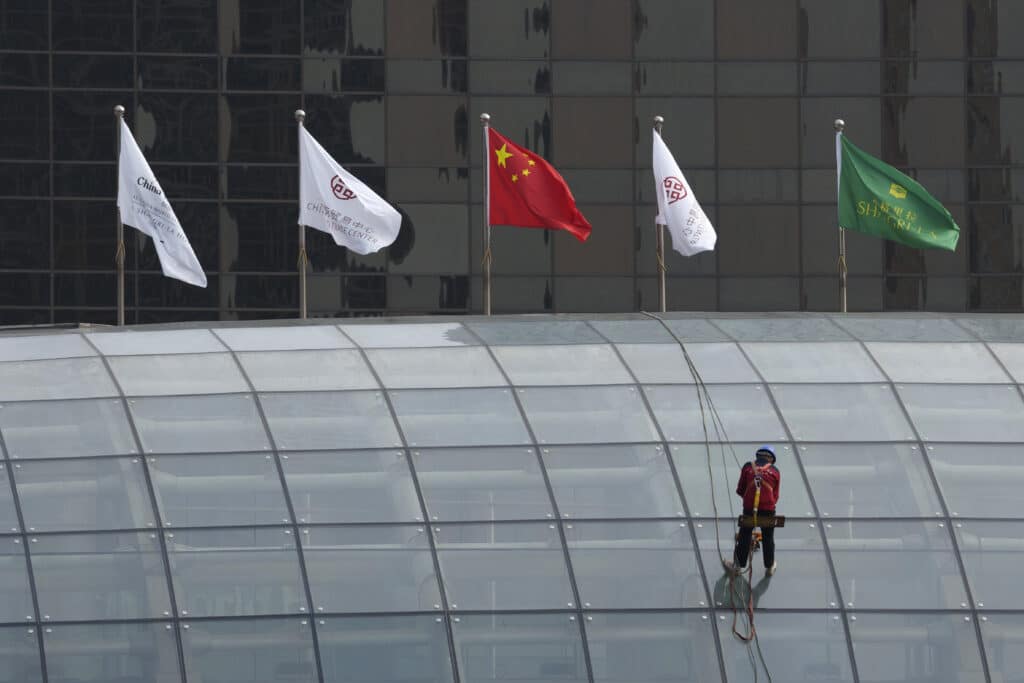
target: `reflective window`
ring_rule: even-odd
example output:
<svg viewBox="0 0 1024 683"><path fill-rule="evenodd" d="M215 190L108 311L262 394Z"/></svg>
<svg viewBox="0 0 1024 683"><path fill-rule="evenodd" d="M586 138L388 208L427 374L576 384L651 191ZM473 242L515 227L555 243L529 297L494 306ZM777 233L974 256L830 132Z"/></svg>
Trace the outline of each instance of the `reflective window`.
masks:
<svg viewBox="0 0 1024 683"><path fill-rule="evenodd" d="M1024 663L1024 649L1021 644L1024 633L1024 615L1014 614L1001 614L989 612L981 622L981 630L989 672L994 679L1012 680L1018 676Z"/></svg>
<svg viewBox="0 0 1024 683"><path fill-rule="evenodd" d="M402 522L421 521L422 513L404 452L400 450L381 450L377 451L331 451L287 454L282 456L282 464L294 511L300 523L347 522Z"/></svg>
<svg viewBox="0 0 1024 683"><path fill-rule="evenodd" d="M823 612L813 613L785 613L759 612L756 618L757 631L766 666L774 680L823 680L852 683L853 678L843 622L838 613ZM752 662L748 645L731 634L731 618L719 614L718 627L728 681L750 680L752 676ZM740 624L737 629L746 633L746 629Z"/></svg>
<svg viewBox="0 0 1024 683"><path fill-rule="evenodd" d="M988 346L1005 367L1014 380L1024 385L1024 344L1019 344L993 343Z"/></svg>
<svg viewBox="0 0 1024 683"><path fill-rule="evenodd" d="M138 331L132 330L109 333L90 333L85 336L104 354L109 356L151 354L207 353L224 351L224 346L209 330L201 329L185 330Z"/></svg>
<svg viewBox="0 0 1024 683"><path fill-rule="evenodd" d="M28 531L60 531L147 528L155 525L141 461L137 457L109 459L43 460L21 462L14 465L15 480L25 524Z"/></svg>
<svg viewBox="0 0 1024 683"><path fill-rule="evenodd" d="M720 520L717 525L711 520L693 522L702 559L716 607L747 606L752 600L756 608L802 608L815 609L836 607L838 602L832 577L817 523L795 519L775 534L777 574L769 577L765 572L762 552L759 548L748 558L748 566L753 568L753 585L750 584L750 574L744 573L730 582L730 576L722 567L722 559L732 560L736 525L734 520ZM764 622L758 621L759 631Z"/></svg>
<svg viewBox="0 0 1024 683"><path fill-rule="evenodd" d="M261 453L255 454L221 455L208 454L148 457L148 466L163 524L176 527L193 526L246 525L281 523L289 518L283 492L273 456Z"/></svg>
<svg viewBox="0 0 1024 683"><path fill-rule="evenodd" d="M951 514L966 517L1001 517L1020 516L1019 499L1021 487L1024 483L1024 462L1020 461L1020 445L982 445L928 444L927 454Z"/></svg>
<svg viewBox="0 0 1024 683"><path fill-rule="evenodd" d="M529 437L509 389L441 389L392 391L391 396L396 413L410 446L505 445L529 443Z"/></svg>
<svg viewBox="0 0 1024 683"><path fill-rule="evenodd" d="M694 384L694 378L682 349L678 343L664 344L619 344L618 349L640 383L661 384L673 383ZM734 343L686 343L686 351L702 381L708 383L725 383L758 382L759 378Z"/></svg>
<svg viewBox="0 0 1024 683"><path fill-rule="evenodd" d="M54 683L108 683L112 681L151 681L155 683L178 683L181 679L175 632L170 623L124 623L79 625L63 624L45 628L44 635L48 680Z"/></svg>
<svg viewBox="0 0 1024 683"><path fill-rule="evenodd" d="M568 346L494 346L493 351L514 385L571 385L632 383L632 379L610 345L572 345Z"/></svg>
<svg viewBox="0 0 1024 683"><path fill-rule="evenodd" d="M156 534L151 532L60 535L44 535L32 538L29 546L41 614L53 620L111 620L167 617L171 612L164 567Z"/></svg>
<svg viewBox="0 0 1024 683"><path fill-rule="evenodd" d="M368 359L377 371L384 386L391 388L428 388L503 386L508 384L484 347L466 347L457 348L415 349L373 349L366 351Z"/></svg>
<svg viewBox="0 0 1024 683"><path fill-rule="evenodd" d="M826 535L842 593L847 606L863 608L954 609L965 606L966 596L946 523L936 521L851 521L825 522Z"/></svg>
<svg viewBox="0 0 1024 683"><path fill-rule="evenodd" d="M740 342L785 341L849 341L851 337L829 319L768 317L770 318L742 318L716 319L709 321Z"/></svg>
<svg viewBox="0 0 1024 683"><path fill-rule="evenodd" d="M16 362L0 362L0 400L16 401L21 400L86 398L116 396L118 392L101 360L97 358L70 358L53 360L39 360Z"/></svg>
<svg viewBox="0 0 1024 683"><path fill-rule="evenodd" d="M279 449L288 450L391 447L400 445L394 422L381 392L353 391L349 392L331 392L260 394L259 399L264 409L271 432Z"/></svg>
<svg viewBox="0 0 1024 683"><path fill-rule="evenodd" d="M1002 370L984 345L967 343L919 343L915 344L899 343L868 343L867 348L894 382L997 383L1009 381L1006 373Z"/></svg>
<svg viewBox="0 0 1024 683"><path fill-rule="evenodd" d="M957 521L954 525L958 546L972 594L978 608L1001 609L1024 609L1024 597L1016 588L1019 582L1014 569L1021 556L1020 527L1019 522L976 521Z"/></svg>
<svg viewBox="0 0 1024 683"><path fill-rule="evenodd" d="M288 619L227 620L189 622L181 627L180 633L188 681L253 681L266 680L302 683L316 683L317 675L311 631L307 619L292 618Z"/></svg>
<svg viewBox="0 0 1024 683"><path fill-rule="evenodd" d="M942 511L923 458L918 446L907 444L816 444L799 446L799 455L819 508L823 516L844 517L933 517Z"/></svg>
<svg viewBox="0 0 1024 683"><path fill-rule="evenodd" d="M569 683L586 683L588 678L579 624L572 615L564 614L517 614L467 615L459 617L452 626L456 660L462 681L470 682L501 681L549 681L554 678Z"/></svg>
<svg viewBox="0 0 1024 683"><path fill-rule="evenodd" d="M542 448L543 458L559 510L566 517L583 518L682 517L683 509L663 447L656 444L622 445L569 446Z"/></svg>
<svg viewBox="0 0 1024 683"><path fill-rule="evenodd" d="M878 382L886 380L860 344L852 342L835 342L831 343L743 343L744 350L768 382Z"/></svg>
<svg viewBox="0 0 1024 683"><path fill-rule="evenodd" d="M7 683L42 683L41 663L37 636L34 628L23 626L11 626L9 627L0 627L0 649L4 654L4 666L0 674L0 681Z"/></svg>
<svg viewBox="0 0 1024 683"><path fill-rule="evenodd" d="M858 613L850 618L850 633L855 653L860 681L877 682L896 680L926 680L941 683L985 680L973 621L960 615L942 614L894 614Z"/></svg>
<svg viewBox="0 0 1024 683"><path fill-rule="evenodd" d="M912 440L914 436L889 385L883 384L839 385L772 385L771 390L783 416L797 441L895 441Z"/></svg>
<svg viewBox="0 0 1024 683"><path fill-rule="evenodd" d="M253 395L227 395L195 396L185 398L135 398L128 401L141 441L147 453L174 452L206 452L263 450L269 448L266 433L258 414Z"/></svg>
<svg viewBox="0 0 1024 683"><path fill-rule="evenodd" d="M695 607L706 605L706 595L690 533L685 522L574 522L565 526L566 539L581 600L585 608L606 609Z"/></svg>
<svg viewBox="0 0 1024 683"><path fill-rule="evenodd" d="M317 621L317 634L325 681L333 683L344 681L358 681L368 683L389 683L414 680L423 683L451 683L453 676L447 630L443 619L427 615L404 615L398 616L350 617L331 617Z"/></svg>
<svg viewBox="0 0 1024 683"><path fill-rule="evenodd" d="M704 441L706 437L712 440L761 441L772 442L786 439L786 434L762 384L745 385L714 385L707 387L710 405L706 394L692 386L645 386L644 390L666 438L671 441Z"/></svg>
<svg viewBox="0 0 1024 683"><path fill-rule="evenodd" d="M23 544L21 538L10 536L0 537L0 622L24 622L28 619L35 619Z"/></svg>
<svg viewBox="0 0 1024 683"><path fill-rule="evenodd" d="M911 417L925 441L1024 442L1024 402L1015 386L983 385L919 385L898 385L897 390L904 402Z"/></svg>
<svg viewBox="0 0 1024 683"><path fill-rule="evenodd" d="M295 540L291 530L284 528L257 528L177 531L165 533L167 549L179 612L183 616L235 616L265 614L297 613L307 606L301 580Z"/></svg>
<svg viewBox="0 0 1024 683"><path fill-rule="evenodd" d="M182 354L166 356L116 356L108 359L112 370L127 396L150 395L172 395L244 392L249 389L232 356L226 353L210 354Z"/></svg>
<svg viewBox="0 0 1024 683"><path fill-rule="evenodd" d="M9 403L0 406L0 429L5 441L8 458L62 457L116 454L131 454L136 452L135 442L128 424L122 399L101 399L45 402Z"/></svg>
<svg viewBox="0 0 1024 683"><path fill-rule="evenodd" d="M357 0L351 2L335 1L303 6L304 18L304 50L357 55L382 55L384 40L384 6L375 0Z"/></svg>
<svg viewBox="0 0 1024 683"><path fill-rule="evenodd" d="M448 521L480 521L522 519L544 519L553 517L551 503L537 456L533 448L506 448L426 449L412 451L413 461L419 483L431 520Z"/></svg>
<svg viewBox="0 0 1024 683"><path fill-rule="evenodd" d="M562 387L517 389L519 397L539 443L617 443L657 441L658 437L655 427L635 387L615 386L596 386L592 387Z"/></svg>
<svg viewBox="0 0 1024 683"><path fill-rule="evenodd" d="M587 617L586 630L590 656L595 682L642 681L672 681L694 683L720 680L721 675L712 629L714 624L708 615L696 613L595 613Z"/></svg>
<svg viewBox="0 0 1024 683"><path fill-rule="evenodd" d="M573 595L570 585L560 536L556 524L538 523L502 523L446 525L435 527L435 537L443 578L451 608L464 610L551 609L573 607Z"/></svg>
<svg viewBox="0 0 1024 683"><path fill-rule="evenodd" d="M127 51L132 49L133 28L132 5L128 0L95 0L86 2L62 3L52 8L52 46L54 50Z"/></svg>
<svg viewBox="0 0 1024 683"><path fill-rule="evenodd" d="M438 610L440 606L440 592L427 537L427 527L421 526L369 526L317 527L303 530L302 543L311 590L316 611L337 612L388 612Z"/></svg>
<svg viewBox="0 0 1024 683"><path fill-rule="evenodd" d="M238 353L238 358L257 391L376 389L378 384L358 351L353 349L326 350L247 352Z"/></svg>
<svg viewBox="0 0 1024 683"><path fill-rule="evenodd" d="M465 56L467 37L467 3L463 0L438 6L413 0L393 0L387 4L386 21L388 56L405 57Z"/></svg>

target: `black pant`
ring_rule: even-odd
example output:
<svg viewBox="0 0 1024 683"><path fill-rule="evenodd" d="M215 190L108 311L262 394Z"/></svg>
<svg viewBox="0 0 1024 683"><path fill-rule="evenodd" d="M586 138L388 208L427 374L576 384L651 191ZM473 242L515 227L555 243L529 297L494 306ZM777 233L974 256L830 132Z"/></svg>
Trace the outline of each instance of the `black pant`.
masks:
<svg viewBox="0 0 1024 683"><path fill-rule="evenodd" d="M748 559L753 531L753 527L740 527L734 552L734 562L736 567L745 567ZM770 568L774 562L775 549L774 538L774 527L761 527L762 533L762 539L761 546L765 568ZM774 511L768 511L758 510L758 518L769 518L774 516ZM748 516L753 515L753 510L744 510L743 515Z"/></svg>

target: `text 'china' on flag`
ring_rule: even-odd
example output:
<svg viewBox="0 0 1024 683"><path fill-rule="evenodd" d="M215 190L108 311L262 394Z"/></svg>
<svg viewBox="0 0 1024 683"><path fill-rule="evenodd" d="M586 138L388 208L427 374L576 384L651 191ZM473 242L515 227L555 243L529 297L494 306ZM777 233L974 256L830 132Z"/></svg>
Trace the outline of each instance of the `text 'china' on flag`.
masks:
<svg viewBox="0 0 1024 683"><path fill-rule="evenodd" d="M122 223L135 228L152 238L164 275L200 287L207 287L207 279L183 229L125 121L120 119L121 137L118 168L118 190L117 203Z"/></svg>
<svg viewBox="0 0 1024 683"><path fill-rule="evenodd" d="M357 178L340 166L313 137L305 128L300 127L300 210L298 223L328 233L336 243L362 255L373 253L393 243L400 231L401 217L398 211Z"/></svg>
<svg viewBox="0 0 1024 683"><path fill-rule="evenodd" d="M672 248L684 256L691 256L701 252L714 250L717 237L714 228L696 199L682 172L656 129L653 134L653 170L656 183L656 193L659 210L659 216L656 222L667 226L672 237Z"/></svg>
<svg viewBox="0 0 1024 683"><path fill-rule="evenodd" d="M511 142L492 128L488 128L490 202L489 221L491 225L502 225L565 230L584 242L591 234L592 226L579 211L568 187L561 175L540 156Z"/></svg>

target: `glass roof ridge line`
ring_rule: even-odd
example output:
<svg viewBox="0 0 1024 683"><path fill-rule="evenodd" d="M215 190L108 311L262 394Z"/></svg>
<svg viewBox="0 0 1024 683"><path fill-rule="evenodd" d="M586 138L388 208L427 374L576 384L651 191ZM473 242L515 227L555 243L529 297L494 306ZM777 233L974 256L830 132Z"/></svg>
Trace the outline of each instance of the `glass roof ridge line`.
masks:
<svg viewBox="0 0 1024 683"><path fill-rule="evenodd" d="M260 396L235 351L217 333L211 326L209 332L228 352L251 392L255 406L272 452L276 471L290 520L289 527L295 539L297 558L307 606L306 614L310 624L312 642L318 681L323 682L323 668L321 660L315 610L302 544L301 534L298 528L294 507L286 481L277 444L268 422Z"/></svg>
<svg viewBox="0 0 1024 683"><path fill-rule="evenodd" d="M481 342L487 353L501 374L510 385L510 393L526 429L535 455L556 522L556 526L562 547L563 555L575 607L574 612L577 619L588 682L595 683L583 608L579 590L557 499L555 495L537 437L517 391L511 385L510 378L505 368L499 361L492 347L474 330L468 325L462 326L475 338Z"/></svg>
<svg viewBox="0 0 1024 683"><path fill-rule="evenodd" d="M992 349L989 342L982 340L981 343L1004 373L1010 378L1010 383L1016 386L1018 393L1021 397L1022 401L1024 401L1024 386L1018 382L1001 359Z"/></svg>
<svg viewBox="0 0 1024 683"><path fill-rule="evenodd" d="M448 643L449 655L454 683L460 683L461 677L457 662L454 635L450 615L449 602L433 531L418 475L413 462L408 440L397 416L390 393L384 386L376 367L371 363L365 349L356 343L341 330L340 324L335 326L341 334L351 341L374 379L380 388L381 395L392 419L410 475L416 495L425 530L435 578L437 582L442 609L444 613L444 623Z"/></svg>
<svg viewBox="0 0 1024 683"><path fill-rule="evenodd" d="M888 382L891 390L913 433L938 502L941 508L955 558L970 608L970 614L974 626L979 655L986 681L992 681L977 609L956 535L953 531L950 510L927 452L926 445L922 438L919 430L894 383L879 361L871 354L864 341L857 340Z"/></svg>
<svg viewBox="0 0 1024 683"><path fill-rule="evenodd" d="M715 615L715 603L702 557L691 514L674 460L671 454L671 449L660 423L657 419L649 400L630 365L624 359L619 348L587 320L586 325L595 331L600 337L608 342L630 376L636 384L637 392L660 439L664 456L667 460L670 474L685 515L689 536L693 545L696 563L702 581L709 610L711 615ZM721 638L717 625L713 623L711 629L720 668L720 676L725 679L725 661ZM682 343L662 318L654 316L660 324L681 347ZM710 449L710 443L706 438L704 442Z"/></svg>
<svg viewBox="0 0 1024 683"><path fill-rule="evenodd" d="M87 344L97 352L118 392L127 423L138 453L153 516L158 546L164 571L171 611L170 617L176 621L180 616L163 528L162 519L157 501L156 493L145 452L134 416L128 405L128 399L120 382L113 372L108 359L85 333L79 333ZM174 637L177 650L180 677L184 681L186 677L186 665L180 629L175 629ZM44 668L44 680L48 680L46 674ZM26 555L30 554L26 547Z"/></svg>

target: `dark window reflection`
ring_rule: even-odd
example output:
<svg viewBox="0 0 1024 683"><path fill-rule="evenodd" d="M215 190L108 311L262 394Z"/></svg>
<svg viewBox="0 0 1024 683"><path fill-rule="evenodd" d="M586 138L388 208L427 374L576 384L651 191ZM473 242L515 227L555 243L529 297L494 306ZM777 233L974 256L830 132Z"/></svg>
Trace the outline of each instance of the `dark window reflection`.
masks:
<svg viewBox="0 0 1024 683"><path fill-rule="evenodd" d="M4 49L21 50L48 50L48 12L47 3L36 0L6 0L0 8L0 44Z"/></svg>
<svg viewBox="0 0 1024 683"><path fill-rule="evenodd" d="M878 2L852 3L843 0L800 0L800 56L814 58L878 58L880 43Z"/></svg>
<svg viewBox="0 0 1024 683"><path fill-rule="evenodd" d="M1024 156L1024 98L1000 97L968 97L967 102L967 163L978 164L1008 164L1019 163Z"/></svg>
<svg viewBox="0 0 1024 683"><path fill-rule="evenodd" d="M883 93L890 94L930 95L961 95L964 90L964 62L945 61L939 62L907 60L885 62L883 70Z"/></svg>
<svg viewBox="0 0 1024 683"><path fill-rule="evenodd" d="M60 307L115 307L117 303L117 280L116 273L58 273L54 277L54 305ZM134 306L134 288L132 284L132 274L127 274L126 279L126 306Z"/></svg>
<svg viewBox="0 0 1024 683"><path fill-rule="evenodd" d="M1010 201L1021 198L1014 192L1013 181L1013 172L1009 169L985 169L975 168L968 170L968 201Z"/></svg>
<svg viewBox="0 0 1024 683"><path fill-rule="evenodd" d="M22 325L45 324L50 322L50 311L47 309L43 310L33 309L0 309L0 321L7 325Z"/></svg>
<svg viewBox="0 0 1024 683"><path fill-rule="evenodd" d="M399 314L414 313L441 313L466 310L469 305L469 276L410 276L396 277L388 277L389 309Z"/></svg>
<svg viewBox="0 0 1024 683"><path fill-rule="evenodd" d="M263 199L296 200L298 196L298 169L297 165L283 166L260 166L227 166L227 177L226 196L231 199Z"/></svg>
<svg viewBox="0 0 1024 683"><path fill-rule="evenodd" d="M717 4L717 23L718 57L729 59L757 59L764 58L793 59L797 58L797 13L795 0L778 0L769 4L758 0L720 0Z"/></svg>
<svg viewBox="0 0 1024 683"><path fill-rule="evenodd" d="M55 159L83 161L110 161L116 158L116 130L112 107L121 104L129 114L133 111L132 93L73 91L55 91L53 95L54 107L54 121L53 130ZM129 116L128 125L134 127L135 123Z"/></svg>
<svg viewBox="0 0 1024 683"><path fill-rule="evenodd" d="M219 194L219 174L216 166L186 166L176 165L170 166L151 162L150 165L167 196L172 200L177 198L200 199L216 199Z"/></svg>
<svg viewBox="0 0 1024 683"><path fill-rule="evenodd" d="M385 61L378 59L354 59L325 58L303 60L302 91L309 93L340 94L354 92L383 92L385 88Z"/></svg>
<svg viewBox="0 0 1024 683"><path fill-rule="evenodd" d="M75 0L52 2L52 37L54 50L67 51L132 51L133 19L132 0Z"/></svg>
<svg viewBox="0 0 1024 683"><path fill-rule="evenodd" d="M217 161L217 130L215 124L217 117L217 97L212 94L181 93L169 94L144 93L140 95L135 121L128 121L141 149L149 161L212 162Z"/></svg>
<svg viewBox="0 0 1024 683"><path fill-rule="evenodd" d="M2 194L12 196L46 196L50 194L49 185L50 179L49 166L45 163L9 163L0 163L0 187L4 188Z"/></svg>
<svg viewBox="0 0 1024 683"><path fill-rule="evenodd" d="M391 96L387 108L388 164L400 165L450 166L464 164L466 161L471 127L465 98L436 96ZM479 122L475 121L472 127L473 134L479 134ZM411 113L415 111L415 125L411 125Z"/></svg>
<svg viewBox="0 0 1024 683"><path fill-rule="evenodd" d="M264 54L299 54L300 18L300 0L220 0L218 17L220 29L222 53Z"/></svg>
<svg viewBox="0 0 1024 683"><path fill-rule="evenodd" d="M344 272L349 273L383 273L386 269L388 252L396 246L394 244L388 249L366 255L360 255L336 244L329 234L306 227L306 244L311 272L318 273ZM396 244L403 240L401 232Z"/></svg>
<svg viewBox="0 0 1024 683"><path fill-rule="evenodd" d="M272 90L279 91L300 89L300 61L296 59L264 58L226 58L226 90Z"/></svg>
<svg viewBox="0 0 1024 683"><path fill-rule="evenodd" d="M269 95L232 95L221 98L222 105L227 108L226 116L222 116L221 147L224 139L228 139L228 162L295 162L297 158L297 135L294 111L299 108L300 98L296 95Z"/></svg>
<svg viewBox="0 0 1024 683"><path fill-rule="evenodd" d="M117 325L116 307L103 310L59 309L54 310L54 323L84 323L100 325ZM127 310L125 318L127 324L137 324L137 319L133 310Z"/></svg>
<svg viewBox="0 0 1024 683"><path fill-rule="evenodd" d="M970 239L971 272L1001 274L1024 272L1024 207L1004 205L973 206L969 212L970 229L968 232Z"/></svg>
<svg viewBox="0 0 1024 683"><path fill-rule="evenodd" d="M233 286L229 286L223 299L229 307L248 308L284 308L297 310L299 303L299 286L297 270L295 273L286 275L236 275L228 280L233 280Z"/></svg>
<svg viewBox="0 0 1024 683"><path fill-rule="evenodd" d="M49 155L49 131L50 125L48 93L43 91L6 91L0 94L0 120L3 124L0 128L0 158L19 159L47 159Z"/></svg>
<svg viewBox="0 0 1024 683"><path fill-rule="evenodd" d="M882 43L884 57L906 57L923 58L962 57L964 52L964 13L962 0L930 0L926 3L915 0L886 0L882 5Z"/></svg>
<svg viewBox="0 0 1024 683"><path fill-rule="evenodd" d="M175 279L156 274L139 274L138 279L138 291L139 305L146 307L176 308L191 307L217 307L219 298L218 277L209 275L207 288L203 288L190 285Z"/></svg>
<svg viewBox="0 0 1024 683"><path fill-rule="evenodd" d="M467 0L389 0L386 4L386 21L388 56L397 58L412 57L450 57L467 56ZM506 2L491 4L487 11L505 7Z"/></svg>
<svg viewBox="0 0 1024 683"><path fill-rule="evenodd" d="M714 51L714 3L706 0L637 0L632 18L636 57L640 59L712 59ZM682 25L687 27L687 40L679 40L679 29Z"/></svg>
<svg viewBox="0 0 1024 683"><path fill-rule="evenodd" d="M48 201L26 200L0 200L0 215L3 219L0 223L0 267L25 269L49 267L50 239L49 241L50 206Z"/></svg>
<svg viewBox="0 0 1024 683"><path fill-rule="evenodd" d="M138 51L147 52L215 53L217 46L217 0L210 0L136 0Z"/></svg>
<svg viewBox="0 0 1024 683"><path fill-rule="evenodd" d="M304 52L352 55L382 55L384 43L384 8L387 3L376 0L305 0L304 5Z"/></svg>
<svg viewBox="0 0 1024 683"><path fill-rule="evenodd" d="M54 178L54 196L63 197L98 198L115 199L117 191L117 168L115 163L93 164L68 164L56 163L53 168Z"/></svg>
<svg viewBox="0 0 1024 683"><path fill-rule="evenodd" d="M269 272L294 271L297 267L297 223L298 213L295 203L265 203L253 204L231 203L222 206L220 220L221 242L221 270L236 272L244 271Z"/></svg>
<svg viewBox="0 0 1024 683"><path fill-rule="evenodd" d="M308 116L306 123L309 130L325 149L341 164L358 163L383 163L385 159L385 109L383 97L370 95L332 96L309 95L304 99ZM415 125L410 125L414 130L419 128Z"/></svg>
<svg viewBox="0 0 1024 683"><path fill-rule="evenodd" d="M514 61L482 60L470 60L469 65L469 79L472 84L474 94L517 95L541 95L550 94L552 90L552 76L550 63L546 60L518 60ZM393 85L389 79L389 88Z"/></svg>
<svg viewBox="0 0 1024 683"><path fill-rule="evenodd" d="M20 273L12 274L0 273L0 306L49 306L50 300L50 275L46 273ZM0 311L0 324L9 324L6 316Z"/></svg>
<svg viewBox="0 0 1024 683"><path fill-rule="evenodd" d="M551 43L552 56L557 59L589 58L630 59L632 50L631 21L634 17L631 0L560 0L552 4L551 21L552 30Z"/></svg>
<svg viewBox="0 0 1024 683"><path fill-rule="evenodd" d="M886 277L884 281L883 298L883 310L889 311L894 310L922 310L927 293L926 278L922 277Z"/></svg>
<svg viewBox="0 0 1024 683"><path fill-rule="evenodd" d="M217 58L193 57L165 57L139 56L137 60L138 68L138 86L142 89L173 89L216 90L218 82L218 62Z"/></svg>
<svg viewBox="0 0 1024 683"><path fill-rule="evenodd" d="M95 201L70 200L53 202L54 241L54 264L57 269L72 270L113 270L115 266L114 259L116 243L116 207L113 201ZM126 249L128 256L126 263L129 268L134 267L132 228L125 227Z"/></svg>
<svg viewBox="0 0 1024 683"><path fill-rule="evenodd" d="M1024 302L1022 298L1024 291L1024 278L1016 276L1008 277L983 277L971 278L970 287L970 309L978 311L1020 311Z"/></svg>
<svg viewBox="0 0 1024 683"><path fill-rule="evenodd" d="M181 322L208 321L219 320L218 310L173 310L163 309L143 309L133 312L134 319L127 324L151 324Z"/></svg>
<svg viewBox="0 0 1024 683"><path fill-rule="evenodd" d="M894 97L887 97L882 99L882 147L884 160L897 166L946 168L963 166L964 160L964 110L962 98ZM942 140L942 144L936 144L936 140Z"/></svg>
<svg viewBox="0 0 1024 683"><path fill-rule="evenodd" d="M172 207L204 271L217 271L219 264L219 248L218 209L215 203L193 203L185 201L176 201L172 199ZM145 236L139 235L142 247L138 255L138 266L139 270L161 271L160 263L151 239Z"/></svg>
<svg viewBox="0 0 1024 683"><path fill-rule="evenodd" d="M53 86L79 88L83 87L104 88L131 88L133 76L133 58L128 55L102 55L57 54L53 55Z"/></svg>
<svg viewBox="0 0 1024 683"><path fill-rule="evenodd" d="M49 83L49 66L47 54L40 54L9 53L0 55L0 85L11 86L46 87ZM5 44L0 36L0 45Z"/></svg>
<svg viewBox="0 0 1024 683"><path fill-rule="evenodd" d="M387 306L387 278L383 275L357 275L345 277L343 285L343 303L347 308L355 309L384 310Z"/></svg>

